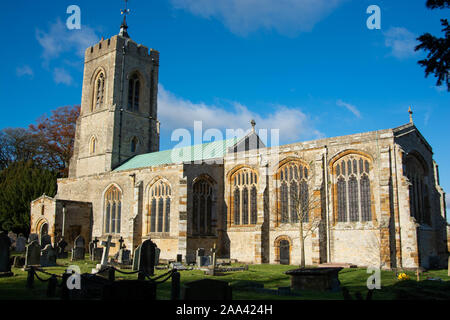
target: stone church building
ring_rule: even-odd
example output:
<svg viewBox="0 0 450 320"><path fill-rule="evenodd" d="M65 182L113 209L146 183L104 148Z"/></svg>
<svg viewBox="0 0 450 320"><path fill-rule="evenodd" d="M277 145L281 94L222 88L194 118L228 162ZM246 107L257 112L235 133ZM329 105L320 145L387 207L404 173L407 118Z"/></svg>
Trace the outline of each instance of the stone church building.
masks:
<svg viewBox="0 0 450 320"><path fill-rule="evenodd" d="M199 248L211 249L216 243L219 256L249 263L271 263L300 264L302 242L304 243L306 264L335 263L351 263L360 266L380 266L384 268L446 265L448 254L445 203L445 194L439 183L438 166L434 160L432 148L412 122L395 128L267 148L254 129L242 138L235 138L159 152L159 125L157 107L159 52L136 43L129 37L125 21L119 34L100 42L86 50L85 57L81 112L76 124L75 147L68 178L58 179L58 192L54 198L42 196L31 203L31 233L49 234L55 243L63 236L70 244L79 233L89 242L94 236L104 240L110 234L115 242L122 236L127 248L132 250L150 237L161 250L161 258L175 259L177 255L193 254ZM300 225L304 232L300 237Z"/></svg>

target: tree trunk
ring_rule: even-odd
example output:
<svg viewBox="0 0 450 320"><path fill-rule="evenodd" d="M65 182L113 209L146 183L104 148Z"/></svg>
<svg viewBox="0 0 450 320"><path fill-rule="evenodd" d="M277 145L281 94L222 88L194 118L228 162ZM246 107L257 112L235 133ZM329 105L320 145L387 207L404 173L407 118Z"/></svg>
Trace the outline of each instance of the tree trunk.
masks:
<svg viewBox="0 0 450 320"><path fill-rule="evenodd" d="M301 263L300 267L303 268L305 268L305 250L304 241L303 226L303 222L301 218L300 220L300 237L301 255Z"/></svg>

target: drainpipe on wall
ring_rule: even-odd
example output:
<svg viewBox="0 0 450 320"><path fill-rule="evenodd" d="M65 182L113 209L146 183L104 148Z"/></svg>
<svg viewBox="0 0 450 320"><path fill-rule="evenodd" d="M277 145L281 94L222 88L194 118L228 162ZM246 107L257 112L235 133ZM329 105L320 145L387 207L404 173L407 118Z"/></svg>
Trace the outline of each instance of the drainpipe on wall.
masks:
<svg viewBox="0 0 450 320"><path fill-rule="evenodd" d="M64 203L63 206L62 210L63 214L62 229L62 238L64 238L65 232L65 224L66 212L66 208Z"/></svg>
<svg viewBox="0 0 450 320"><path fill-rule="evenodd" d="M331 235L330 227L329 210L329 202L328 198L329 194L328 187L328 151L327 146L324 146L325 151L324 156L324 163L325 195L325 201L326 217L327 239L327 262L330 263L331 261L331 247L330 249L331 241L330 239Z"/></svg>

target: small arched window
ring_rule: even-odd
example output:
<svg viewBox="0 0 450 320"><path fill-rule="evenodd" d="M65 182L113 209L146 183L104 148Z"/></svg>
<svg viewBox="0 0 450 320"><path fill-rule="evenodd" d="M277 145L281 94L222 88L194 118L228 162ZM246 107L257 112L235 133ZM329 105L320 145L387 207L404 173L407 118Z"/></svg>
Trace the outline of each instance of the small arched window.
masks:
<svg viewBox="0 0 450 320"><path fill-rule="evenodd" d="M232 175L231 180L233 183L232 187L233 201L233 207L231 211L233 215L233 220L234 225L242 225L257 224L257 189L258 177L255 171L248 168L242 168Z"/></svg>
<svg viewBox="0 0 450 320"><path fill-rule="evenodd" d="M147 233L154 232L170 232L170 221L171 199L171 189L169 185L165 182L163 180L159 180L150 188L149 193L148 220L147 218Z"/></svg>
<svg viewBox="0 0 450 320"><path fill-rule="evenodd" d="M128 110L133 111L138 111L139 109L140 89L140 82L139 78L137 74L133 74L129 80L128 95Z"/></svg>
<svg viewBox="0 0 450 320"><path fill-rule="evenodd" d="M122 195L119 189L115 186L111 186L105 194L104 207L105 212L104 213L104 229L105 233L120 233L121 227L121 201Z"/></svg>
<svg viewBox="0 0 450 320"><path fill-rule="evenodd" d="M131 140L131 153L136 153L139 141L138 141L137 137L133 137Z"/></svg>
<svg viewBox="0 0 450 320"><path fill-rule="evenodd" d="M89 153L92 155L96 153L97 151L97 139L95 137L91 137L89 145Z"/></svg>
<svg viewBox="0 0 450 320"><path fill-rule="evenodd" d="M92 106L91 111L94 111L101 108L102 107L104 102L105 88L105 76L103 72L100 72L97 76L95 81L94 84L95 85L94 92L94 100Z"/></svg>

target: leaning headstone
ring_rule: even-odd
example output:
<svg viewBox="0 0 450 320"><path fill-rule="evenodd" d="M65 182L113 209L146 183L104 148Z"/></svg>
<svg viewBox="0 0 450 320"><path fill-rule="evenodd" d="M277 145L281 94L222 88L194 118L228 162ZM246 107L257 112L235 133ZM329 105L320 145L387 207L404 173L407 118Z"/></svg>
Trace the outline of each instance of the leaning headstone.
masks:
<svg viewBox="0 0 450 320"><path fill-rule="evenodd" d="M46 247L49 243L51 246L51 237L47 234L43 235L42 235L40 240L40 244L42 249Z"/></svg>
<svg viewBox="0 0 450 320"><path fill-rule="evenodd" d="M141 250L141 246L143 245L139 245L135 250L134 252L133 259L133 263L132 267L133 271L135 271L139 270L139 265Z"/></svg>
<svg viewBox="0 0 450 320"><path fill-rule="evenodd" d="M30 266L36 266L40 264L40 256L41 248L38 242L35 240L28 244L26 248L26 254L25 267Z"/></svg>
<svg viewBox="0 0 450 320"><path fill-rule="evenodd" d="M77 260L84 260L85 258L85 242L84 238L80 235L75 239L74 243L74 247L72 250L72 261Z"/></svg>
<svg viewBox="0 0 450 320"><path fill-rule="evenodd" d="M12 276L10 260L10 253L11 239L7 236L6 232L0 232L0 277Z"/></svg>
<svg viewBox="0 0 450 320"><path fill-rule="evenodd" d="M28 244L33 243L31 242L35 241L39 242L39 238L38 234L32 233L29 236L28 240Z"/></svg>
<svg viewBox="0 0 450 320"><path fill-rule="evenodd" d="M183 295L183 300L232 300L232 287L228 285L228 283L224 281L209 279L203 279L184 284Z"/></svg>
<svg viewBox="0 0 450 320"><path fill-rule="evenodd" d="M96 268L92 270L92 273L97 273L99 272L107 266L108 264L109 251L111 247L115 247L115 243L113 243L111 242L112 236L108 234L107 241L103 241L102 240L101 245L104 246L103 251L101 262L101 263L96 265Z"/></svg>
<svg viewBox="0 0 450 320"><path fill-rule="evenodd" d="M19 234L19 236L16 241L15 247L15 251L19 253L21 253L25 252L26 241L27 241L25 237L24 238L22 234Z"/></svg>
<svg viewBox="0 0 450 320"><path fill-rule="evenodd" d="M42 251L41 249L40 263L42 267L45 267L56 266L56 250L49 244L47 244L45 248Z"/></svg>

